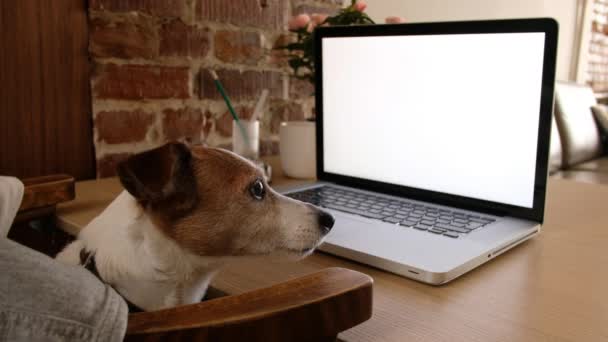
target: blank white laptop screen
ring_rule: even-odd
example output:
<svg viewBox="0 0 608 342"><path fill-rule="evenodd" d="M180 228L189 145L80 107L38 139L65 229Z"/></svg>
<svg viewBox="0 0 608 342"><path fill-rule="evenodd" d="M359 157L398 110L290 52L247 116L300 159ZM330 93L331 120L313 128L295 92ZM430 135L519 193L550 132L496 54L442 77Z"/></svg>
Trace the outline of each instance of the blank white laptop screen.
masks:
<svg viewBox="0 0 608 342"><path fill-rule="evenodd" d="M438 35L322 38L323 81L323 157L325 172L530 208L533 202L545 33L497 33Z"/></svg>

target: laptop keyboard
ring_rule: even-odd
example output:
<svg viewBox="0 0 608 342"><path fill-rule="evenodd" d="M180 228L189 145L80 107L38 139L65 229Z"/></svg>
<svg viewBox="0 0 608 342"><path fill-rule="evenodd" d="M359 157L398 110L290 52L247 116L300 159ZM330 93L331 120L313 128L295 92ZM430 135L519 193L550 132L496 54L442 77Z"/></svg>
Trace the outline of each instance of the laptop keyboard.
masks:
<svg viewBox="0 0 608 342"><path fill-rule="evenodd" d="M323 207L382 221L427 232L452 238L456 238L496 221L493 218L461 212L405 200L397 200L349 190L331 186L325 186L287 194L289 197Z"/></svg>

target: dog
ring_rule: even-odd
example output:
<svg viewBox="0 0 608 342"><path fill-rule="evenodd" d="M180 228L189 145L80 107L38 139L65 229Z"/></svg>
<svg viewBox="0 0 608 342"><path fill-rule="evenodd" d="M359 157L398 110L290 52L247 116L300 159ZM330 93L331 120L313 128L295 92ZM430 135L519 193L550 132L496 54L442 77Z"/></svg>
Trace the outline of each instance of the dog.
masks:
<svg viewBox="0 0 608 342"><path fill-rule="evenodd" d="M332 215L312 205L291 199L276 192L265 182L262 172L249 161L227 150L199 146L189 147L181 143L169 143L158 148L132 156L118 166L118 175L125 190L97 217L80 232L77 238L56 256L56 260L73 265L90 264L102 281L112 286L130 303L141 310L150 311L198 302L203 298L210 282L221 266L232 260L260 256L270 256L297 260L311 254L335 223Z"/></svg>

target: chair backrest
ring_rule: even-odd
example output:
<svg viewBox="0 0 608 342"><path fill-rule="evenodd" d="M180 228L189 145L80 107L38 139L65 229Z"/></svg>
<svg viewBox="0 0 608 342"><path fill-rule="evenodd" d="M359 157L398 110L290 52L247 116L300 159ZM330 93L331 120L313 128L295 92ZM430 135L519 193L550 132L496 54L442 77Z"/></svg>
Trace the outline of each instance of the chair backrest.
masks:
<svg viewBox="0 0 608 342"><path fill-rule="evenodd" d="M554 114L551 131L550 149L549 162L549 173L552 174L560 170L562 166L562 161L563 157L562 154L562 150L561 137L560 137L555 118L555 114Z"/></svg>
<svg viewBox="0 0 608 342"><path fill-rule="evenodd" d="M591 88L585 85L581 85L573 83L557 82L556 89L555 118L561 139L563 166L568 167L595 158L601 155L602 151L600 135L591 110L592 106L597 104L595 96Z"/></svg>

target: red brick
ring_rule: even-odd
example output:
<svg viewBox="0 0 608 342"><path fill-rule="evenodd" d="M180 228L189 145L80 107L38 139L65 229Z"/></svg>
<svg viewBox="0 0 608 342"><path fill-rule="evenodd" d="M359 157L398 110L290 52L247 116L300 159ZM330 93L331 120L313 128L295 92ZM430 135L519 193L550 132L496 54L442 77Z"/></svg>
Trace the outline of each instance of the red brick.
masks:
<svg viewBox="0 0 608 342"><path fill-rule="evenodd" d="M201 110L188 107L186 108L181 108L176 110L172 109L165 109L163 112L163 127L165 138L169 140L180 140L185 139L191 142L199 142L201 139L201 135L205 122L205 118Z"/></svg>
<svg viewBox="0 0 608 342"><path fill-rule="evenodd" d="M93 10L117 12L122 12L137 11L161 17L178 17L183 15L191 9L188 4L188 0L89 0L89 8Z"/></svg>
<svg viewBox="0 0 608 342"><path fill-rule="evenodd" d="M281 122L290 121L296 121L305 119L305 115L302 106L298 103L281 100L272 100L270 103L270 108L271 118L270 127L271 133L278 133L280 126Z"/></svg>
<svg viewBox="0 0 608 342"><path fill-rule="evenodd" d="M225 111L220 117L216 119L216 130L221 136L228 137L232 137L232 124L233 118L229 111ZM253 108L246 106L236 106L235 110L240 119L246 120L250 119L253 113Z"/></svg>
<svg viewBox="0 0 608 342"><path fill-rule="evenodd" d="M248 71L240 72L236 70L221 69L216 71L228 95L232 101L251 100L257 100L261 93L262 89L269 89L269 95L275 97L282 97L282 73L271 71ZM200 76L200 98L207 99L222 100L221 95L217 90L213 80L206 69L202 69Z"/></svg>
<svg viewBox="0 0 608 342"><path fill-rule="evenodd" d="M224 23L231 23L238 26L248 26L264 28L283 29L286 25L288 6L288 1L282 0L266 0L262 1L256 0L197 0L196 5L196 16L198 20L206 20Z"/></svg>
<svg viewBox="0 0 608 342"><path fill-rule="evenodd" d="M111 177L116 176L116 171L117 165L121 162L125 160L133 154L130 153L119 153L115 154L110 154L103 157L97 160L97 177L100 178Z"/></svg>
<svg viewBox="0 0 608 342"><path fill-rule="evenodd" d="M95 97L101 99L124 99L128 100L151 99L164 99L175 98L182 99L189 98L189 69L186 67L175 67L140 65L123 65L107 64L98 66L94 80L93 93Z"/></svg>
<svg viewBox="0 0 608 342"><path fill-rule="evenodd" d="M138 142L144 140L147 133L154 120L154 114L139 110L133 111L103 111L96 114L95 121L95 126L97 133L97 141L104 141L109 144L114 144Z"/></svg>
<svg viewBox="0 0 608 342"><path fill-rule="evenodd" d="M317 2L319 2L336 6L337 8L341 8L343 4L347 4L350 5L350 1L347 0L346 2L342 0L317 0Z"/></svg>
<svg viewBox="0 0 608 342"><path fill-rule="evenodd" d="M323 14L327 14L332 16L334 15L338 12L339 8L335 7L323 7L307 5L301 5L297 7L293 10L293 15L304 14L316 14L314 13Z"/></svg>
<svg viewBox="0 0 608 342"><path fill-rule="evenodd" d="M289 53L287 50L279 48L285 46L294 40L292 35L286 34L280 34L276 39L272 49L269 55L268 61L271 65L282 68L284 67L288 67L288 59Z"/></svg>
<svg viewBox="0 0 608 342"><path fill-rule="evenodd" d="M158 38L154 22L148 17L130 13L130 14L116 16L116 20L112 22L106 19L98 18L90 20L90 29L89 50L93 56L99 57L134 58L143 58L152 59L158 56Z"/></svg>
<svg viewBox="0 0 608 342"><path fill-rule="evenodd" d="M179 19L175 19L162 25L160 33L160 54L163 56L176 56L199 57L206 57L210 47L209 30L206 28L201 29L194 26L187 25Z"/></svg>
<svg viewBox="0 0 608 342"><path fill-rule="evenodd" d="M216 58L224 62L256 65L263 55L261 34L259 32L241 31L235 31L221 30L216 32L214 39L215 53Z"/></svg>
<svg viewBox="0 0 608 342"><path fill-rule="evenodd" d="M261 139L259 147L259 153L261 157L266 156L271 156L279 154L279 141L272 139ZM232 151L232 143L221 143L217 147L225 149Z"/></svg>
<svg viewBox="0 0 608 342"><path fill-rule="evenodd" d="M279 153L279 141L272 139L261 139L260 141L259 152L260 156L267 156L278 155Z"/></svg>
<svg viewBox="0 0 608 342"><path fill-rule="evenodd" d="M309 98L314 95L315 89L314 85L309 82L305 80L301 80L293 77L288 81L290 82L289 95L290 99L302 99Z"/></svg>

